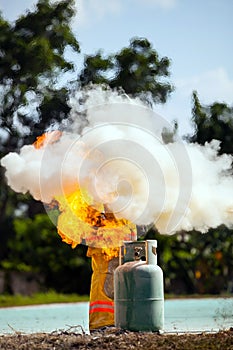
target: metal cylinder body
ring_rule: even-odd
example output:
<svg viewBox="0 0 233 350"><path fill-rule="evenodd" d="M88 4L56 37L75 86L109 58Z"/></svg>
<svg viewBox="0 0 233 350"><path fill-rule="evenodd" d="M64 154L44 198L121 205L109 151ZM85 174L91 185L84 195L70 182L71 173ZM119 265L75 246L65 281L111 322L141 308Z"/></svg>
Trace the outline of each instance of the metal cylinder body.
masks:
<svg viewBox="0 0 233 350"><path fill-rule="evenodd" d="M162 269L157 264L157 258L156 253L157 241L146 242L146 248L147 256L146 261L138 261L138 260L127 262L116 269L114 275L114 286L115 318L115 326L125 329L135 331L158 331L163 329L164 323L164 300L163 277Z"/></svg>

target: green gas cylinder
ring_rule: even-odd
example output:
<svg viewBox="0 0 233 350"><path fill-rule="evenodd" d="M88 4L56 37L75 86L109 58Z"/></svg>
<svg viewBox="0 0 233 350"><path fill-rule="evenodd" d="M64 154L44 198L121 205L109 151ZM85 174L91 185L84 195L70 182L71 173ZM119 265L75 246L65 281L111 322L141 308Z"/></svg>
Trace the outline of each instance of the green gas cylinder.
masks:
<svg viewBox="0 0 233 350"><path fill-rule="evenodd" d="M135 256L135 260L126 262L124 264L117 267L114 273L114 293L115 315L115 326L124 329L135 331L158 331L163 329L164 323L164 299L163 276L162 270L157 264L157 240L149 240L145 242L146 261L140 260L138 255ZM137 246L135 242L135 255L138 251Z"/></svg>

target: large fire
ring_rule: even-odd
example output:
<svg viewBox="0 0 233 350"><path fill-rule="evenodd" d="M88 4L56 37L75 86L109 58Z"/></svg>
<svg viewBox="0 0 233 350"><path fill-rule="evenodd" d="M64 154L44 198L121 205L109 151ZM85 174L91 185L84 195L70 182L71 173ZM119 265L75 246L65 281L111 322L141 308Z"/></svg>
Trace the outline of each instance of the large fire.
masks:
<svg viewBox="0 0 233 350"><path fill-rule="evenodd" d="M98 248L105 249L110 255L115 254L113 248L121 246L124 240L131 240L135 239L136 233L136 226L126 219L117 219L113 213L109 212L106 206L102 203L94 203L93 199L86 189L82 188L81 189L77 183L77 190L70 194L61 196L55 196L54 199L59 208L60 213L57 222L57 230L63 241L69 244L74 248L81 243ZM53 132L43 134L35 141L34 146L36 150L58 141L62 134L60 131L51 131Z"/></svg>

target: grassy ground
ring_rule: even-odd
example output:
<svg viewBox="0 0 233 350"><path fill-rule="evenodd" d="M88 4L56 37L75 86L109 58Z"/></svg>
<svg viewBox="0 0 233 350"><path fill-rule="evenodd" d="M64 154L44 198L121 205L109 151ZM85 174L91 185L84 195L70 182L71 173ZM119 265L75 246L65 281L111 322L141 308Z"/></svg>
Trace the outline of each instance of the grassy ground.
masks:
<svg viewBox="0 0 233 350"><path fill-rule="evenodd" d="M65 332L46 334L33 334L29 335L17 334L10 336L0 336L0 350L76 350L74 349L85 350L90 349L95 350L102 350L107 349L112 350L116 349L121 350L157 350L155 349L164 350L211 350L215 349L224 350L233 350L233 329L228 331L211 334L206 333L202 334L164 334L160 335L156 333L142 333L125 331L114 328L109 328L102 331L97 331L89 335L72 332Z"/></svg>
<svg viewBox="0 0 233 350"><path fill-rule="evenodd" d="M89 301L89 296L80 296L76 294L60 294L53 291L49 291L51 292L44 293L40 293L34 294L30 296L16 295L0 295L0 307L18 306L29 305L45 304L56 303L61 303L78 302Z"/></svg>
<svg viewBox="0 0 233 350"><path fill-rule="evenodd" d="M89 301L89 295L82 296L75 294L65 294L57 293L53 291L51 291L44 293L40 293L34 294L30 296L16 295L10 295L0 294L0 308L3 307L17 306L32 305L46 304L55 303L59 303L80 302ZM217 297L216 295L202 295L198 294L192 295L179 295L167 294L164 299L193 298ZM232 297L232 294L222 294L218 296L221 297Z"/></svg>

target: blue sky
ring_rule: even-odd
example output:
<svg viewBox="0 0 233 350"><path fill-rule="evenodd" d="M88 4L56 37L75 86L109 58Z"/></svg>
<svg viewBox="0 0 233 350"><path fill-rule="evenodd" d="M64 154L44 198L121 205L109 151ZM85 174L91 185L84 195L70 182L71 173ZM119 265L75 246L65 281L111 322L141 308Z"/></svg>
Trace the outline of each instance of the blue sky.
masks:
<svg viewBox="0 0 233 350"><path fill-rule="evenodd" d="M169 121L177 119L179 124L179 130L181 135L191 131L191 95L193 90L197 90L202 103L210 104L216 101L222 101L232 105L233 101L233 26L232 22L233 0L102 0L76 0L77 15L73 22L73 29L81 45L82 53L93 53L100 49L107 53L113 53L128 45L131 38L136 36L148 38L161 57L166 56L171 59L171 80L176 89L165 106L159 106L155 109ZM0 0L0 8L5 18L11 21L15 19L27 9L32 7L36 0ZM76 58L79 66L81 60Z"/></svg>

